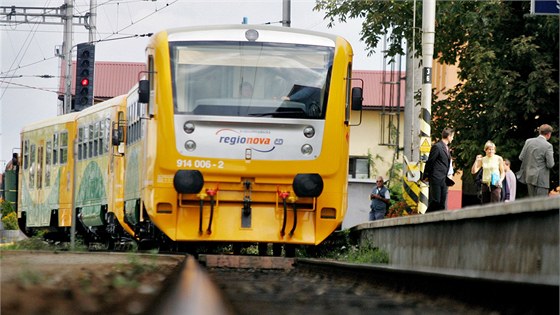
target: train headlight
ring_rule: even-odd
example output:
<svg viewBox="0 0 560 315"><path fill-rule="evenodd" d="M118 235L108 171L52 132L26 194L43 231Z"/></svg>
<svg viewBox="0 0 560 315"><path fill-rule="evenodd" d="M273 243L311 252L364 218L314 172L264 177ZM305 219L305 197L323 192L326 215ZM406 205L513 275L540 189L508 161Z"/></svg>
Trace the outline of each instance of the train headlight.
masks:
<svg viewBox="0 0 560 315"><path fill-rule="evenodd" d="M301 148L301 150L302 154L306 155L310 155L313 151L313 147L309 144L304 144Z"/></svg>
<svg viewBox="0 0 560 315"><path fill-rule="evenodd" d="M321 195L323 188L323 182L322 178L319 174L313 173L315 174L297 174L293 181L293 187L295 194L299 197L317 197Z"/></svg>
<svg viewBox="0 0 560 315"><path fill-rule="evenodd" d="M308 126L304 128L303 132L304 136L308 138L312 138L315 134L315 131L313 127L312 126Z"/></svg>
<svg viewBox="0 0 560 315"><path fill-rule="evenodd" d="M193 122L189 121L185 122L185 123L183 127L184 131L188 134L192 134L194 132L195 128L195 126Z"/></svg>
<svg viewBox="0 0 560 315"><path fill-rule="evenodd" d="M185 142L184 146L187 151L194 151L196 148L196 144L193 140L189 140Z"/></svg>
<svg viewBox="0 0 560 315"><path fill-rule="evenodd" d="M258 39L259 35L258 31L254 29L250 29L245 32L245 36L248 41L256 41Z"/></svg>

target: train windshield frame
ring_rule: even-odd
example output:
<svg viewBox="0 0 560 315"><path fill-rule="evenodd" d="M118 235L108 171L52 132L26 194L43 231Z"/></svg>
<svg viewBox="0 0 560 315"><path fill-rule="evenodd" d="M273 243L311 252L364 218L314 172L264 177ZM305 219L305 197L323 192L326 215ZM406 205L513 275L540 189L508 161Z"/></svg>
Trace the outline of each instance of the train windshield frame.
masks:
<svg viewBox="0 0 560 315"><path fill-rule="evenodd" d="M170 54L174 110L175 114L251 117L325 119L328 96L328 89L335 47L283 43L237 42L219 41L221 42L170 42Z"/></svg>

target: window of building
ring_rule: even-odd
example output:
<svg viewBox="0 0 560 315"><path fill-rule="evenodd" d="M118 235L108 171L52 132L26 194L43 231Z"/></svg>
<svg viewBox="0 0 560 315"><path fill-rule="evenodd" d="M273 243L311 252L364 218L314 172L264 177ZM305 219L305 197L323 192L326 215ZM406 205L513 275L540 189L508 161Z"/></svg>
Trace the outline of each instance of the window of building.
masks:
<svg viewBox="0 0 560 315"><path fill-rule="evenodd" d="M350 157L349 164L349 173L348 177L350 178L361 179L368 179L370 178L370 174L369 169L370 171L369 159L366 157Z"/></svg>

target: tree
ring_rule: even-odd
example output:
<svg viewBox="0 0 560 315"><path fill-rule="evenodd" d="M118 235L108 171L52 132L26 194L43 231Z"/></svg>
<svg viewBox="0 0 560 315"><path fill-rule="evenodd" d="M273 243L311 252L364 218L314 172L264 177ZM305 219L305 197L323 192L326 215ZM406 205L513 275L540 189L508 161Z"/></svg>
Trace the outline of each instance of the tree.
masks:
<svg viewBox="0 0 560 315"><path fill-rule="evenodd" d="M446 99L435 101L432 107L432 130L442 130L446 125L455 128L457 133L453 146L457 169L469 169L476 154L482 153L484 143L488 140L495 142L500 155L511 160L514 172L520 165L518 155L526 139L537 135L535 128L544 123L550 124L558 132L559 103L558 82L559 57L558 16L528 16L530 1L510 1L492 0L487 1L438 1L436 7L436 22L434 56L439 56L438 63L458 64L461 83L445 93ZM402 52L401 41L412 42L412 24L414 1L337 1L321 0L316 2L315 10L326 10L325 18L331 23L342 22L349 18L363 18L362 38L372 52L384 34L390 34L388 56ZM416 1L416 26L421 25L422 1ZM555 162L559 163L558 137L552 136L551 141L555 149ZM558 167L552 173L553 185L558 185ZM421 34L415 37L416 47L421 47ZM434 139L439 134L433 132Z"/></svg>

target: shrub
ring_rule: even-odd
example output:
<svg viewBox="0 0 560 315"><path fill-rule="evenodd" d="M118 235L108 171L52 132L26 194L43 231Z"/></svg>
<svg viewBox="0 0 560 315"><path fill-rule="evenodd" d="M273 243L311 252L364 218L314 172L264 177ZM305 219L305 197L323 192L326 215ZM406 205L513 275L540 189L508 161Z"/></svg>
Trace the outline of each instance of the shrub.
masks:
<svg viewBox="0 0 560 315"><path fill-rule="evenodd" d="M387 218L397 217L411 215L418 214L417 210L416 209L412 209L409 207L405 201L397 201L390 206L387 212L386 217Z"/></svg>
<svg viewBox="0 0 560 315"><path fill-rule="evenodd" d="M19 229L17 215L15 212L10 212L10 213L4 216L3 215L1 220L5 230L17 230Z"/></svg>
<svg viewBox="0 0 560 315"><path fill-rule="evenodd" d="M5 200L0 204L1 210L2 218L1 220L5 229L8 230L15 230L19 229L17 218L17 214L11 203Z"/></svg>

